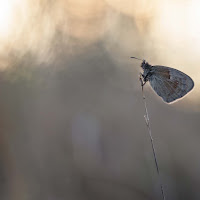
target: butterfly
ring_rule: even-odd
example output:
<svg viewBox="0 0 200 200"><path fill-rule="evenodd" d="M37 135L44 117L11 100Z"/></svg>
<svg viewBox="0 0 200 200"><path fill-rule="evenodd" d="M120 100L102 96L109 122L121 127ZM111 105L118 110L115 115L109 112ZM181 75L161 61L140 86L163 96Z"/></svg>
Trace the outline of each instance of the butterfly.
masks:
<svg viewBox="0 0 200 200"><path fill-rule="evenodd" d="M155 66L148 64L145 60L139 59L135 57L130 57L140 60L142 60L141 66L143 70L143 73L141 74L142 82L142 86L143 86L149 81L151 86L156 93L162 98L164 102L169 103L171 103L178 99L182 98L184 96L193 89L194 85L193 81L189 76L182 72L176 69L164 66L156 65Z"/></svg>

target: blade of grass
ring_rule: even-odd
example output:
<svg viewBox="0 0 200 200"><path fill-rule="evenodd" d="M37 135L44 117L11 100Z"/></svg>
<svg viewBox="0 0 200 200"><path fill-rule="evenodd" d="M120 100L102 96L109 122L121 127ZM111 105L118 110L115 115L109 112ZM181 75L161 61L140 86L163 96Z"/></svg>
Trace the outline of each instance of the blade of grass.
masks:
<svg viewBox="0 0 200 200"><path fill-rule="evenodd" d="M144 116L145 120L148 130L148 131L150 138L152 148L153 152L154 159L155 163L158 176L160 185L161 192L163 200L167 199L165 198L165 194L162 182L161 181L160 172L158 163L156 155L156 151L154 145L152 134L150 123L150 122L147 106L146 100L143 88L144 84L143 80L142 79L140 75L141 86L142 88L142 92L144 104L145 110L145 114Z"/></svg>

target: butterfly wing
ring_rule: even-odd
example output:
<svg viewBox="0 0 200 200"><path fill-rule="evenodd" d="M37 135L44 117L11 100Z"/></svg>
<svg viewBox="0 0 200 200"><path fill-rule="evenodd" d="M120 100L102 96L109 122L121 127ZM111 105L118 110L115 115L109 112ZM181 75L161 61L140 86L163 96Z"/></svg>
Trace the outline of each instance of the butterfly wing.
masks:
<svg viewBox="0 0 200 200"><path fill-rule="evenodd" d="M175 101L175 100L180 98L187 94L190 90L191 91L194 86L194 82L193 81L189 76L178 70L169 67L159 66L152 66L152 74L149 78L150 84L151 86L154 90L165 102L169 103Z"/></svg>

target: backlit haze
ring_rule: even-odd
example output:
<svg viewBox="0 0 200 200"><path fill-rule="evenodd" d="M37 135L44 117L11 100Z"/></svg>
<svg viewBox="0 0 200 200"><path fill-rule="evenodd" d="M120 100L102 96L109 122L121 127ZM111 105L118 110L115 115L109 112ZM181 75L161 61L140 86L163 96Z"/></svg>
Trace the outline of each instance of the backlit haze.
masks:
<svg viewBox="0 0 200 200"><path fill-rule="evenodd" d="M0 53L1 63L0 68L9 70L9 67L15 67L11 61L13 54L18 60L27 53L33 54L39 63L44 62L50 65L56 58L58 51L64 51L67 56L79 56L89 45L101 43L108 56L115 62L120 61L123 69L126 70L132 65L139 73L139 62L129 59L130 56L137 56L145 59L152 64L159 64L176 68L181 70L189 75L194 79L195 87L191 94L186 99L194 104L199 105L199 95L198 88L200 84L199 57L200 38L199 3L197 0L187 1L156 1L139 1L126 0L122 1L110 0L102 1L86 0L82 1L74 0L65 1L59 0L54 2L43 0L30 1L20 0L0 1L0 43L1 41ZM59 48L59 41L63 45Z"/></svg>
<svg viewBox="0 0 200 200"><path fill-rule="evenodd" d="M162 179L166 193L166 200L199 200L200 168L200 133L199 129L200 117L200 1L195 0L46 0L0 0L0 183L0 200L83 200L87 199L102 200L154 200L161 199L158 178L156 172L150 143L144 118L144 108L139 77L141 61L129 58L133 56L143 59L153 65L161 65L175 68L189 75L194 81L195 85L193 90L181 100L169 105L163 102L161 98L156 95L147 83L144 88Z"/></svg>

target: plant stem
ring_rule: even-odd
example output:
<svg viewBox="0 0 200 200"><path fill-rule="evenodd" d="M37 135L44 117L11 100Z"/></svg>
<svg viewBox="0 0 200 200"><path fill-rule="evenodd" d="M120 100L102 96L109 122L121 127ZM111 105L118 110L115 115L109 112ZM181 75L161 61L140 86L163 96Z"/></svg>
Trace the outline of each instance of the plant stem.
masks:
<svg viewBox="0 0 200 200"><path fill-rule="evenodd" d="M151 129L149 117L148 112L146 100L144 93L144 92L143 88L144 84L141 78L140 76L140 79L142 88L143 102L144 100L145 112L146 114L144 116L148 130L149 136L150 136L151 144L153 152L154 159L155 163L158 176L160 184L161 191L163 200L167 199L165 197L164 189L161 181L159 166L157 161L156 152L154 145Z"/></svg>

